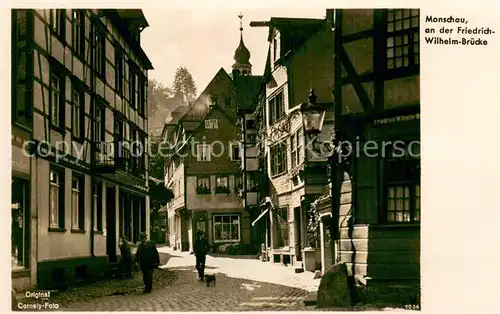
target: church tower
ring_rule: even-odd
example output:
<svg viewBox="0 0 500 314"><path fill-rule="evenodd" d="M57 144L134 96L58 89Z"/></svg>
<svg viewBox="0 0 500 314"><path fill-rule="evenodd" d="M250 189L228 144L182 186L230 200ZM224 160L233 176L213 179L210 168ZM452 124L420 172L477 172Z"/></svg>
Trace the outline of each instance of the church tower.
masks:
<svg viewBox="0 0 500 314"><path fill-rule="evenodd" d="M241 13L237 16L240 20L240 41L239 45L235 51L234 58L235 62L232 66L232 72L233 76L244 76L251 75L251 70L252 66L249 61L251 55L248 49L244 45L242 33L243 29L242 22L243 15Z"/></svg>

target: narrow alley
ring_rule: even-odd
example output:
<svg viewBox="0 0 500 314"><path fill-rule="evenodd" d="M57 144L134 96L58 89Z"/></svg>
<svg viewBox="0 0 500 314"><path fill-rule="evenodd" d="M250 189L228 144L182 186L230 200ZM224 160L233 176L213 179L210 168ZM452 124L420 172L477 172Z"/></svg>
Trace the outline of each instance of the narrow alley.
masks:
<svg viewBox="0 0 500 314"><path fill-rule="evenodd" d="M207 274L215 274L217 281L216 285L207 287L205 282L199 282L194 265L194 256L186 252L174 251L167 246L158 250L171 256L167 263L160 267L171 269L177 273L177 278L171 285L164 288L156 289L150 294L144 294L140 292L118 296L109 296L83 303L77 303L61 309L67 311L210 311L278 310L294 311L299 310L314 310L314 307L306 307L303 302L309 292L317 290L320 280L313 280L313 273L307 272L295 274L292 267L260 262L258 259L253 259L233 257L219 257L207 256L206 269Z"/></svg>

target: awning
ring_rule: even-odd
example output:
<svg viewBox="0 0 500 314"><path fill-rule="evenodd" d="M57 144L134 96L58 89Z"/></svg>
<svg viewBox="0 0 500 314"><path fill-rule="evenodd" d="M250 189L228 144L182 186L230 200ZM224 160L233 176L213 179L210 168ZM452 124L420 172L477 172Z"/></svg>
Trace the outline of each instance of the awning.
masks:
<svg viewBox="0 0 500 314"><path fill-rule="evenodd" d="M262 218L269 210L269 208L267 208L252 222L252 226L254 226L258 220Z"/></svg>

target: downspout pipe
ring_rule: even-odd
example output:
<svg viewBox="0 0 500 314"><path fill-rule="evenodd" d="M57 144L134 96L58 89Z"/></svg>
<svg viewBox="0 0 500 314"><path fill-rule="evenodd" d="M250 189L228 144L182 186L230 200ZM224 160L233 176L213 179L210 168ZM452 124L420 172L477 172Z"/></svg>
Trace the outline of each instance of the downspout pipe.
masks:
<svg viewBox="0 0 500 314"><path fill-rule="evenodd" d="M340 125L342 99L341 98L341 63L342 65L340 51L342 48L341 34L342 34L342 9L336 9L334 13L334 30L333 34L334 48L334 89L333 93L334 99L334 126L333 143L338 144L335 140L338 140ZM334 152L329 161L331 169L331 198L332 204L331 235L333 254L333 258L336 264L338 261L338 249L337 244L339 236L339 191L339 174L341 166L338 156Z"/></svg>
<svg viewBox="0 0 500 314"><path fill-rule="evenodd" d="M90 120L89 122L91 126L90 130L91 136L91 168L90 175L91 187L90 192L91 207L91 211L90 218L91 216L90 235L90 246L91 258L95 257L94 246L95 248L94 239L94 219L95 221L94 212L93 187L94 181L95 159L95 129L94 131L95 126L94 124L96 105L95 89L95 85L96 76L92 66L90 70L91 79L90 81L91 85L90 87L92 94L91 104L90 109ZM92 54L91 61L94 66L95 61ZM92 27L91 32L95 32L95 27Z"/></svg>

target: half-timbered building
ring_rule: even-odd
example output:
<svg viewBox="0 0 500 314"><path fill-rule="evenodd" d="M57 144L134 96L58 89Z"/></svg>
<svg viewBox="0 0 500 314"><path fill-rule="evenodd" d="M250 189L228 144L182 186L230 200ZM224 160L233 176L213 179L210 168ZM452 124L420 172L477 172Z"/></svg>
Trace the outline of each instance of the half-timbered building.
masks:
<svg viewBox="0 0 500 314"><path fill-rule="evenodd" d="M17 263L19 270L13 269L14 286L20 289L30 285L42 288L55 287L102 276L110 263L117 262L119 237L124 236L134 242L138 241L140 231L149 233L149 202L147 183L147 156L144 152L147 138L147 73L153 66L140 46L140 33L148 24L141 10L89 9L13 9L13 81L12 102L13 116L13 179L14 188L13 207L22 208L25 228L23 254Z"/></svg>
<svg viewBox="0 0 500 314"><path fill-rule="evenodd" d="M348 166L340 168L340 183L332 193L319 199L316 204L326 226L340 224L336 255L326 254L330 263L346 262L350 274L368 281L369 286L384 282L403 281L418 284L420 277L420 111L419 9L344 9L346 10L328 10L335 29L334 86L335 119L337 132L352 144L353 150ZM331 194L338 202L339 206L331 212ZM332 214L338 215L339 221L328 221Z"/></svg>
<svg viewBox="0 0 500 314"><path fill-rule="evenodd" d="M261 213L253 223L255 229L268 231L265 239L266 254L272 262L291 264L302 261L303 249L311 245L307 232L307 214L309 203L323 193L326 166L325 159L316 154L310 154L306 147L300 110L301 104L308 101L309 91L313 87L318 102L331 107L333 82L333 62L331 58L333 51L332 30L326 19L283 18L273 16L269 21L259 22L251 22L251 27L269 27L268 38L269 48L263 82L262 105L258 107L259 124L263 126L261 133L261 153L264 157L268 178L260 181L269 188L269 199L261 204ZM332 113L328 113L325 125L332 126ZM326 130L323 135L330 133Z"/></svg>

